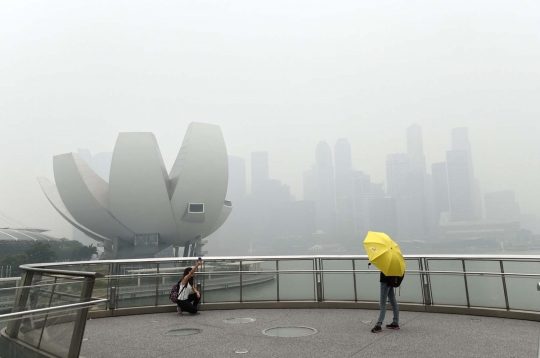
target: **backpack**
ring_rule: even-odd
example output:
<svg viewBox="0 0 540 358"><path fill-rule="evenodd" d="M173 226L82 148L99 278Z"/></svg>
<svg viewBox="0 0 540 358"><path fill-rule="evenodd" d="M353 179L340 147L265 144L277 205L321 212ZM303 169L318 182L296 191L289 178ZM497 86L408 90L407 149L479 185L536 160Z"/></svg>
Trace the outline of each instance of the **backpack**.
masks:
<svg viewBox="0 0 540 358"><path fill-rule="evenodd" d="M395 288L400 287L401 284L404 278L404 274L403 276L387 276L387 284L389 287L393 287Z"/></svg>
<svg viewBox="0 0 540 358"><path fill-rule="evenodd" d="M184 286L180 292L179 293L179 289L181 282L181 280L171 287L173 288L171 289L169 298L173 303L177 303L178 301L178 297L187 286L187 285Z"/></svg>

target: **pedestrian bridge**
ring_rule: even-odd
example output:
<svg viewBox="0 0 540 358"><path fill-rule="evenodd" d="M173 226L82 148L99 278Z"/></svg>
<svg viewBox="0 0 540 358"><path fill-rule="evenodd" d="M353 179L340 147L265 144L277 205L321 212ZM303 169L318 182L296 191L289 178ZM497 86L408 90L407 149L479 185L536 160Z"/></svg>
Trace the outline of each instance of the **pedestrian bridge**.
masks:
<svg viewBox="0 0 540 358"><path fill-rule="evenodd" d="M364 357L399 355L406 357L538 357L540 309L540 293L536 290L540 276L540 256L406 256L407 272L398 296L401 330L370 333L378 313L379 271L368 268L367 256L206 257L195 282L202 293L201 316L178 316L168 297L170 287L179 280L184 268L194 264L195 258L180 258L102 261L26 265L22 267L25 273L18 287L0 288L0 295L13 297L13 312L0 315L0 324L7 325L0 338L0 357L135 357L162 356L185 353L200 357L226 357L240 354L256 357L325 357L329 356ZM387 324L391 319L391 311L387 311ZM297 334L307 334L300 337L282 337Z"/></svg>

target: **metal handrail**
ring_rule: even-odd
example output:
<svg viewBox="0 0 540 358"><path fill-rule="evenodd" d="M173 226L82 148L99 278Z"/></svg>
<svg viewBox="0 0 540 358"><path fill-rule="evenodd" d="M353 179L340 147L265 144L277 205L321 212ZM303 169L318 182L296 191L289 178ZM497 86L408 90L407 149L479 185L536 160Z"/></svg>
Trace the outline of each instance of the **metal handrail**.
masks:
<svg viewBox="0 0 540 358"><path fill-rule="evenodd" d="M36 272L41 273L56 274L68 276L76 276L83 277L100 278L105 276L98 272L89 272L83 271L67 270L47 269L35 267L31 265L21 265L19 268L22 270Z"/></svg>
<svg viewBox="0 0 540 358"><path fill-rule="evenodd" d="M17 286L6 288L4 288L0 289L0 291L13 290L27 288L32 288L55 286L66 285L80 284L84 282L81 279L80 283L78 279L74 279L74 282L64 282L58 283L44 284L25 286Z"/></svg>
<svg viewBox="0 0 540 358"><path fill-rule="evenodd" d="M282 261L297 260L309 260L318 259L329 260L333 259L338 260L356 259L367 260L367 255L289 255L287 256L205 256L203 261L273 261L278 260ZM428 254L424 255L403 255L406 260L416 260L420 259L437 260L461 260L500 261L500 260L507 261L540 262L540 255L444 255L435 255ZM186 261L189 262L196 262L198 258L194 257L171 257L167 258L153 258L131 259L88 261L77 261L66 263L73 266L82 265L90 265L136 263L170 263ZM23 266L30 268L42 268L54 266L67 266L65 261L56 263L50 263L28 264ZM71 271L74 273L79 271Z"/></svg>
<svg viewBox="0 0 540 358"><path fill-rule="evenodd" d="M32 314L36 314L47 313L52 311L56 311L69 310L73 308L83 308L89 306L93 306L98 304L103 303L108 301L108 299L97 299L97 298L90 301L64 305L44 308L37 309L10 313L6 314L0 315L0 321L5 320L5 318L21 317Z"/></svg>
<svg viewBox="0 0 540 358"><path fill-rule="evenodd" d="M196 272L195 275L204 275L208 276L212 275L249 274L256 275L263 274L278 274L282 273L287 274L293 274L326 273L361 273L378 274L381 272L374 270L327 270L323 269L319 270L305 270L299 269L297 270L275 270L253 271L206 271ZM512 273L488 272L484 272L480 271L476 272L468 271L440 271L418 270L407 270L404 274L448 275L487 276L502 277L500 276L517 277L532 277L530 278L540 277L540 274ZM139 274L117 275L106 275L105 278L141 278L164 277L174 276L178 277L180 275L173 273L161 273L159 274Z"/></svg>

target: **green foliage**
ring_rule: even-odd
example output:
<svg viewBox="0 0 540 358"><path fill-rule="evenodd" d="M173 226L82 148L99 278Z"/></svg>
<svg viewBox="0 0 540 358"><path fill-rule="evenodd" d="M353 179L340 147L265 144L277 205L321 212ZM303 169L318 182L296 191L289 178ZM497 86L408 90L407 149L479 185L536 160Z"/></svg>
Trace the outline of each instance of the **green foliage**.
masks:
<svg viewBox="0 0 540 358"><path fill-rule="evenodd" d="M16 254L6 255L0 258L0 266L12 266L12 271L11 276L18 276L20 273L19 266L23 264L72 261L89 261L94 254L97 254L97 247L92 245L88 246L84 246L80 242L63 238L56 242L37 242L27 249L24 254Z"/></svg>
<svg viewBox="0 0 540 358"><path fill-rule="evenodd" d="M57 258L57 254L53 251L49 242L36 242L29 248L25 251L28 261L25 263L41 263L54 262Z"/></svg>
<svg viewBox="0 0 540 358"><path fill-rule="evenodd" d="M28 259L26 255L27 254L13 254L11 255L5 255L4 257L0 258L0 266L4 266L4 270L5 268L6 270L7 266L11 266L11 275L12 277L17 276L21 275L20 274L19 266L28 263Z"/></svg>
<svg viewBox="0 0 540 358"><path fill-rule="evenodd" d="M64 238L56 242L52 246L52 250L56 253L58 261L85 261L91 259L92 255L97 254L97 248L91 244L90 246L86 246L82 245L79 241L73 240L69 240Z"/></svg>

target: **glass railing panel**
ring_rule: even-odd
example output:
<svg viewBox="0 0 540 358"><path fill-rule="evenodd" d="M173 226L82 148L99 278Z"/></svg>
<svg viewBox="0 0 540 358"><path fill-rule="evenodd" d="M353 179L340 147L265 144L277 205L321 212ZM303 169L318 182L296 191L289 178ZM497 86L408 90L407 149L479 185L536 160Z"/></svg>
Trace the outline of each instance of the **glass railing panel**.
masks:
<svg viewBox="0 0 540 358"><path fill-rule="evenodd" d="M198 278L202 284L203 288L202 297L202 303L236 302L240 302L240 275L236 272L240 270L240 262L232 260L222 260L218 261L203 261L202 270L205 274Z"/></svg>
<svg viewBox="0 0 540 358"><path fill-rule="evenodd" d="M246 261L242 263L243 268L242 281L242 302L265 301L277 301L277 275L274 273L276 269L276 263L275 259L270 261ZM251 274L248 272L256 272L258 271L269 271L269 273Z"/></svg>
<svg viewBox="0 0 540 358"><path fill-rule="evenodd" d="M17 290L16 287L20 281L15 278L5 278L0 280L0 315L3 314L12 312L13 305L16 295ZM5 326L0 325L0 330Z"/></svg>
<svg viewBox="0 0 540 358"><path fill-rule="evenodd" d="M52 295L51 306L55 306L68 304L73 303L77 303L81 301L81 296L84 284L84 279L80 277L56 277L55 286L48 288Z"/></svg>
<svg viewBox="0 0 540 358"><path fill-rule="evenodd" d="M444 275L436 274L431 274L429 277L431 287L432 299L432 303L435 305L446 305L467 306L467 297L465 287L465 277L461 274ZM430 271L446 271L463 272L463 265L461 260L439 260L427 259L427 269Z"/></svg>
<svg viewBox="0 0 540 358"><path fill-rule="evenodd" d="M324 272L322 276L323 286L323 294L324 300L345 301L355 301L354 284L354 274L350 272L348 273L328 273ZM331 260L323 259L321 261L323 270L353 270L353 260L349 259L339 260Z"/></svg>
<svg viewBox="0 0 540 358"><path fill-rule="evenodd" d="M167 305L174 304L169 298L172 287L182 279L184 270L189 267L193 267L194 263L193 261L179 261L177 262L171 262L159 263L158 293L158 305ZM201 280L196 275L194 283Z"/></svg>
<svg viewBox="0 0 540 358"><path fill-rule="evenodd" d="M284 270L315 270L313 259L308 259L304 260L279 260L279 301L315 301L315 273L280 273Z"/></svg>
<svg viewBox="0 0 540 358"><path fill-rule="evenodd" d="M147 306L156 306L157 270L157 263L129 263L123 263L119 264L117 273L121 275L116 281L117 292L116 307L121 308Z"/></svg>
<svg viewBox="0 0 540 358"><path fill-rule="evenodd" d="M474 307L506 308L506 304L503 287L502 277L478 276L467 275L467 279L470 305ZM480 272L501 273L500 261L470 260L465 260L466 272Z"/></svg>
<svg viewBox="0 0 540 358"><path fill-rule="evenodd" d="M366 259L359 259L355 260L355 270L370 270L366 273L357 273L355 276L356 280L357 298L358 301L374 301L378 302L380 295L380 279L380 271L372 265L368 266L369 261L366 257Z"/></svg>
<svg viewBox="0 0 540 358"><path fill-rule="evenodd" d="M423 291L421 277L418 273L409 273L405 272L405 277L400 287L396 289L397 300L399 304L399 302L410 303L423 303ZM420 270L420 265L418 259L406 259L406 270L412 270L416 271Z"/></svg>
<svg viewBox="0 0 540 358"><path fill-rule="evenodd" d="M537 283L540 282L540 277L523 278L511 277L505 277L510 309L517 310L540 311L540 292L537 291ZM540 274L540 262L504 261L504 273Z"/></svg>
<svg viewBox="0 0 540 358"><path fill-rule="evenodd" d="M59 357L67 357L71 342L78 310L67 310L69 311L56 312L52 312L45 316L43 323L43 331L40 340L39 349Z"/></svg>
<svg viewBox="0 0 540 358"><path fill-rule="evenodd" d="M50 307L51 305L51 296L55 281L55 277L50 277L43 275L34 275L32 281L32 286L37 286L28 289L28 297L23 309L26 310L31 310Z"/></svg>

